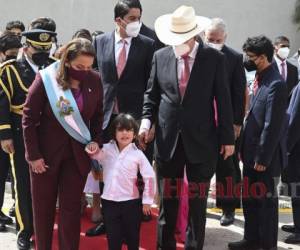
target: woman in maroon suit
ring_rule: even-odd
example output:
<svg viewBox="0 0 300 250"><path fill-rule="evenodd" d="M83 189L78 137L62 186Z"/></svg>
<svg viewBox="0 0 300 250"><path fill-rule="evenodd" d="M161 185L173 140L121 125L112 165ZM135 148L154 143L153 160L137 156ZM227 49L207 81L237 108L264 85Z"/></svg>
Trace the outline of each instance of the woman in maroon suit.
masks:
<svg viewBox="0 0 300 250"><path fill-rule="evenodd" d="M79 246L81 197L86 179L90 170L91 162L84 150L86 143L93 141L99 144L103 117L102 104L103 93L101 81L99 75L92 70L95 53L93 46L87 39L80 38L71 41L66 47L62 59L39 72L29 91L24 109L23 120L24 139L26 150L26 158L30 165L34 220L34 228L36 240L36 250L51 250L53 228L55 216L57 195L59 199L59 250L77 250Z"/></svg>

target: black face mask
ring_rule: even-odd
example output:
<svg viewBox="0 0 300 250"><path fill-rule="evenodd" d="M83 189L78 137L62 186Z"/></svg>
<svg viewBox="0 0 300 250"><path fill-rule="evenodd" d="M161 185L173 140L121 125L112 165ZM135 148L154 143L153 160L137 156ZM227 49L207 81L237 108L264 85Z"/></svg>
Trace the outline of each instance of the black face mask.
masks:
<svg viewBox="0 0 300 250"><path fill-rule="evenodd" d="M34 53L32 56L32 61L38 66L44 66L46 63L49 57L49 53L45 52L36 52L38 53Z"/></svg>
<svg viewBox="0 0 300 250"><path fill-rule="evenodd" d="M245 69L249 72L257 70L257 66L254 61L250 60L251 59L246 59L243 64L244 64Z"/></svg>

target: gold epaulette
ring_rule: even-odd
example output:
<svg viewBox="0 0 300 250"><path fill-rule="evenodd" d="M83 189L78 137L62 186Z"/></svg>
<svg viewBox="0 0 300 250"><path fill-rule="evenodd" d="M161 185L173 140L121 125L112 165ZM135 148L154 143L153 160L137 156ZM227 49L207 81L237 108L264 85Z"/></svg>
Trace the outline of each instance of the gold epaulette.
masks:
<svg viewBox="0 0 300 250"><path fill-rule="evenodd" d="M8 60L0 64L0 68L4 67L6 65L16 61L16 59L12 59Z"/></svg>

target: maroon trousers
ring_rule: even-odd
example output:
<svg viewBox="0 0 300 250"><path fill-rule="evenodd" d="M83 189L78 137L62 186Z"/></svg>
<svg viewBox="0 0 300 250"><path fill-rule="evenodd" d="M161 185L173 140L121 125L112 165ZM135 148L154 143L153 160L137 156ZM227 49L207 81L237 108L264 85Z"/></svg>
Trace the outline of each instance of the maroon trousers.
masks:
<svg viewBox="0 0 300 250"><path fill-rule="evenodd" d="M59 243L59 250L78 250L79 246L80 232L80 219L81 197L87 176L82 176L79 171L76 161L75 161L71 147L67 147L60 162L58 164L50 166L48 170L42 174L36 174L31 171L31 183L33 207L34 227L36 250L52 250L52 241L53 229L55 218L57 195L59 199L59 216L58 221Z"/></svg>

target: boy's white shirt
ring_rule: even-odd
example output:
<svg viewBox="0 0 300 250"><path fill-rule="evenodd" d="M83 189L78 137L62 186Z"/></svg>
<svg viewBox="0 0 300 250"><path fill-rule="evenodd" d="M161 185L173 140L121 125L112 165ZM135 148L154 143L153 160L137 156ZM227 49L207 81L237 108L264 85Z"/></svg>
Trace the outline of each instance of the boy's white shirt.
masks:
<svg viewBox="0 0 300 250"><path fill-rule="evenodd" d="M128 145L120 152L116 143L113 139L110 143L104 144L102 149L96 154L91 157L96 160L103 166L103 175L104 189L101 197L104 199L118 202L136 199L140 197L137 185L136 186L137 178L138 169L139 170L145 184L144 187L142 202L144 204L153 204L156 191L156 182L154 170L142 151L137 148L133 142Z"/></svg>

